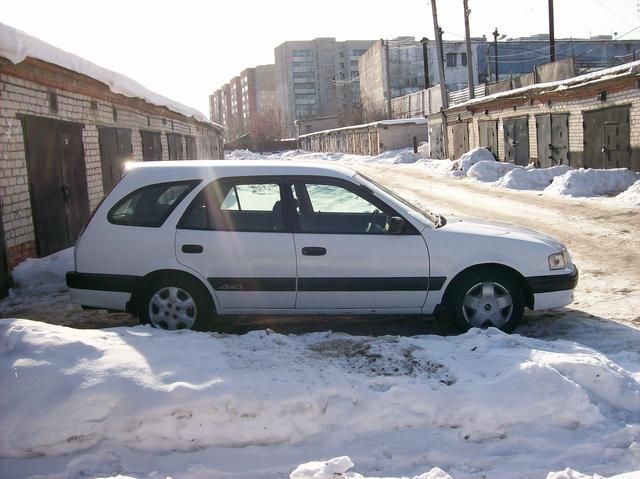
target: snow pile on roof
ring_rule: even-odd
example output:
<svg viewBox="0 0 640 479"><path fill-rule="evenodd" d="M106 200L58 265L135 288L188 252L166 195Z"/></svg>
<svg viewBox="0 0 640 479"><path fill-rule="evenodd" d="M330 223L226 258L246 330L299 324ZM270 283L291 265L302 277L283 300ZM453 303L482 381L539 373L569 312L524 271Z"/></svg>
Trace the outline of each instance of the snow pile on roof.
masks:
<svg viewBox="0 0 640 479"><path fill-rule="evenodd" d="M300 463L349 454L366 473L414 476L440 467L454 478L475 478L479 470L488 477L545 477L545 473L570 467L609 475L637 469L640 444L640 380L636 355L616 356L618 362L586 347L565 341L546 342L489 330L474 330L457 337L359 337L328 332L289 336L259 330L241 336L190 332L166 332L143 326L105 330L78 330L24 320L0 320L0 468L7 477L25 475L32 464L53 474L66 461L104 472L148 477L153 470L161 477L186 477L182 468L194 468L206 477L249 477L262 479L285 476Z"/></svg>
<svg viewBox="0 0 640 479"><path fill-rule="evenodd" d="M483 160L476 163L468 169L466 176L484 182L494 182L515 168L522 168L510 163L498 162L493 159L491 161Z"/></svg>
<svg viewBox="0 0 640 479"><path fill-rule="evenodd" d="M158 106L162 106L182 115L195 118L199 121L212 124L200 111L182 104L149 90L137 82L123 75L101 67L75 55L60 49L10 26L0 23L0 57L6 58L15 64L22 62L25 58L29 57L41 60L87 76L106 84L113 93L120 94L129 97L139 98Z"/></svg>
<svg viewBox="0 0 640 479"><path fill-rule="evenodd" d="M640 174L623 168L602 170L598 169L582 169L572 170L560 176L555 177L552 182L544 191L551 194L586 197L616 195L623 192L640 179Z"/></svg>
<svg viewBox="0 0 640 479"><path fill-rule="evenodd" d="M615 201L619 204L623 205L640 207L640 180L637 180L632 186L622 193L617 196Z"/></svg>
<svg viewBox="0 0 640 479"><path fill-rule="evenodd" d="M63 290L66 289L65 276L68 271L74 270L74 248L72 247L42 258L28 258L15 267L12 272L12 277L16 287L30 293Z"/></svg>
<svg viewBox="0 0 640 479"><path fill-rule="evenodd" d="M540 191L545 189L553 182L554 178L565 174L572 169L566 165L559 165L547 168L527 168L519 167L513 168L497 181L496 186L514 189L525 190L533 190Z"/></svg>
<svg viewBox="0 0 640 479"><path fill-rule="evenodd" d="M472 166L481 161L491 161L495 162L495 157L486 147L479 147L465 153L458 159L453 162L453 167L455 171L454 176L466 176L468 171Z"/></svg>
<svg viewBox="0 0 640 479"><path fill-rule="evenodd" d="M631 62L605 69L580 75L566 79L543 83L537 83L514 89L496 93L482 97L475 98L462 103L451 106L451 109L463 109L473 105L480 104L502 98L525 95L534 92L539 93L565 90L583 85L605 81L617 77L623 77L629 75L638 75L640 67L640 59L639 61Z"/></svg>

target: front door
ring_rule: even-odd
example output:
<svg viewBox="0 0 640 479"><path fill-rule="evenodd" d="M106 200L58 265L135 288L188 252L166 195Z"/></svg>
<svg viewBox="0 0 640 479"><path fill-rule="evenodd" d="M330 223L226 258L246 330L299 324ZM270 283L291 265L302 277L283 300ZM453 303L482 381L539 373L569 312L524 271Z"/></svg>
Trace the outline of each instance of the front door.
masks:
<svg viewBox="0 0 640 479"><path fill-rule="evenodd" d="M294 237L297 267L298 285L296 309L353 309L373 311L383 309L419 310L425 302L428 288L429 259L424 238L407 222L403 231L394 233L390 230L391 218L399 216L396 212L369 193L346 181L334 179L302 179L293 182L286 188L292 188L297 220Z"/></svg>
<svg viewBox="0 0 640 479"><path fill-rule="evenodd" d="M206 277L214 290L219 303L225 310L294 309L296 290L296 270L293 237L283 215L281 193L282 183L279 178L262 177L255 179L242 178L218 180L204 188L191 203L179 223L176 238L176 254L179 262Z"/></svg>
<svg viewBox="0 0 640 479"><path fill-rule="evenodd" d="M27 156L28 172L38 254L44 256L73 245L81 229L89 216L89 207L84 152L82 142L82 125L43 118L26 117L22 119Z"/></svg>

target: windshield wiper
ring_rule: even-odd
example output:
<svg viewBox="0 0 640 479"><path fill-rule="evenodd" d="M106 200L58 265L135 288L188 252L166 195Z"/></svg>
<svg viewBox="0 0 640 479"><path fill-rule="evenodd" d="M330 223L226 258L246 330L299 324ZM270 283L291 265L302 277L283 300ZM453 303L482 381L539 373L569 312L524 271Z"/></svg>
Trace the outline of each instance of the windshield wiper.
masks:
<svg viewBox="0 0 640 479"><path fill-rule="evenodd" d="M445 226L447 222L445 217L442 214L430 212L433 217L435 217L436 221L436 228L439 228Z"/></svg>

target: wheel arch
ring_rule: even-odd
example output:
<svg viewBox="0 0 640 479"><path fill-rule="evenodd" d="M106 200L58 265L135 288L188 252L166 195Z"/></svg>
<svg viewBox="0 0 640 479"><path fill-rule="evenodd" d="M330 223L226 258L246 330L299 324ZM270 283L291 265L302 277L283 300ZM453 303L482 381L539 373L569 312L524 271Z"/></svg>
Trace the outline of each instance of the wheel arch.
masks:
<svg viewBox="0 0 640 479"><path fill-rule="evenodd" d="M218 311L217 299L210 289L210 286L201 278L187 271L176 269L166 268L151 272L142 277L137 281L129 302L127 304L127 312L134 315L137 315L137 306L139 298L148 286L159 279L165 277L180 277L194 282L200 285L208 295L216 312Z"/></svg>
<svg viewBox="0 0 640 479"><path fill-rule="evenodd" d="M510 267L500 263L484 263L471 266L457 273L447 286L443 295L440 305L438 305L437 310L445 309L452 293L463 278L470 273L480 270L496 270L508 273L516 280L521 288L525 302L525 306L532 309L534 304L534 299L532 290L525 277L518 271Z"/></svg>

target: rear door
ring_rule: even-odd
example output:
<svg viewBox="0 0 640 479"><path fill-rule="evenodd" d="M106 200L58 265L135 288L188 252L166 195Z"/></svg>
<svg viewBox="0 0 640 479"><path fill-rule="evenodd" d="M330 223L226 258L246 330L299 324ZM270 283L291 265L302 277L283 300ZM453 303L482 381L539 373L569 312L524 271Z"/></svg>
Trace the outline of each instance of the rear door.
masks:
<svg viewBox="0 0 640 479"><path fill-rule="evenodd" d="M215 181L200 192L188 208L179 223L176 235L176 254L179 262L205 276L213 288L220 304L225 310L292 309L295 304L296 269L293 237L282 213L282 179L275 177L241 178Z"/></svg>
<svg viewBox="0 0 640 479"><path fill-rule="evenodd" d="M347 181L329 178L303 178L293 181L288 185L293 195L297 218L294 237L298 282L296 308L329 311L333 309L363 309L371 311L383 309L419 310L425 302L429 283L429 263L426 244L422 236L408 222L401 233L389 233L389 220L398 214L370 193Z"/></svg>

